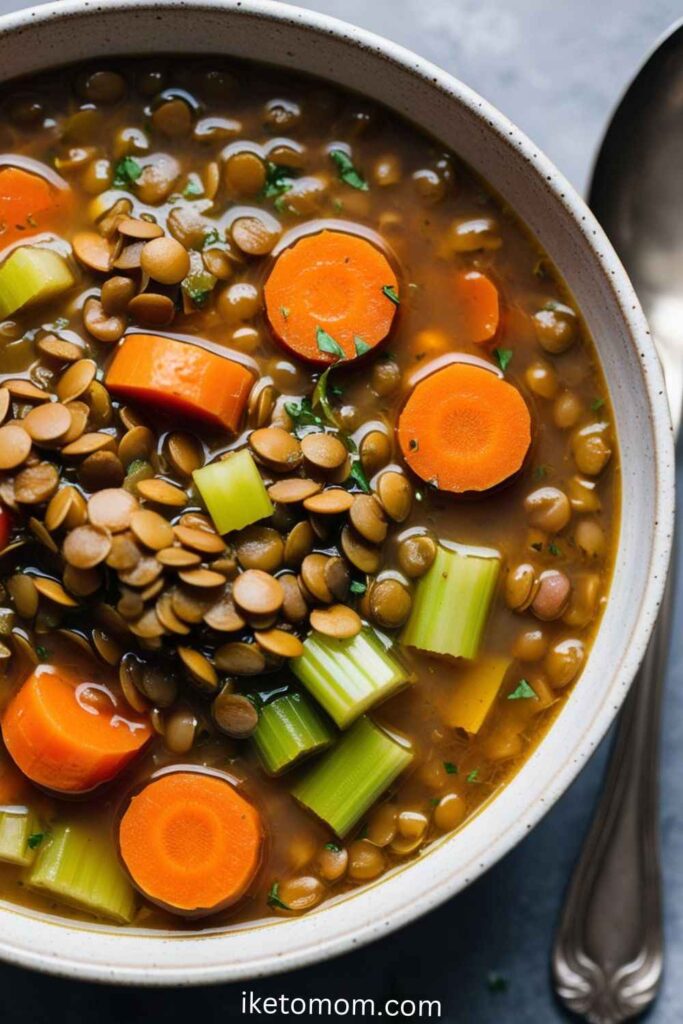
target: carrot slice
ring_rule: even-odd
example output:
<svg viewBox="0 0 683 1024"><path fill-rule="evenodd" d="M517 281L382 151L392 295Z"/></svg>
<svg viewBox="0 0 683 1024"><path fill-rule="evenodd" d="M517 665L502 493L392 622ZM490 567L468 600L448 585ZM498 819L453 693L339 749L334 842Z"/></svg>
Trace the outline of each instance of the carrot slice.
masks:
<svg viewBox="0 0 683 1024"><path fill-rule="evenodd" d="M405 461L417 475L442 490L458 493L485 491L505 481L521 468L531 442L531 424L529 410L519 391L492 371L467 363L454 363L430 375L416 385L399 418L398 439Z"/></svg>
<svg viewBox="0 0 683 1024"><path fill-rule="evenodd" d="M478 271L468 271L455 275L454 297L456 308L456 315L462 334L463 340L478 343L488 342L494 337L498 329L500 315L498 290L489 277Z"/></svg>
<svg viewBox="0 0 683 1024"><path fill-rule="evenodd" d="M239 795L227 780L212 774L196 771L176 771L157 777L132 798L120 821L119 840L121 857L134 885L150 900L175 912L190 916L200 916L231 905L244 894L253 880L260 864L263 836L259 812Z"/></svg>
<svg viewBox="0 0 683 1024"><path fill-rule="evenodd" d="M275 335L293 355L319 365L331 364L340 358L353 359L373 349L387 337L394 321L398 298L398 284L396 276L385 256L367 240L354 234L328 230L302 238L279 255L264 290L267 315Z"/></svg>
<svg viewBox="0 0 683 1024"><path fill-rule="evenodd" d="M41 176L15 166L0 167L0 248L7 246L19 240L27 238L39 232L56 228L65 218L72 206L71 191L66 186L62 188Z"/></svg>
<svg viewBox="0 0 683 1024"><path fill-rule="evenodd" d="M79 683L51 666L39 666L16 693L5 710L1 725L6 749L20 770L33 782L56 792L71 793L85 792L114 777L144 746L151 737L152 730L146 721L130 712L115 696L101 686L86 682Z"/></svg>
<svg viewBox="0 0 683 1024"><path fill-rule="evenodd" d="M151 404L158 408L189 416L218 428L226 428L233 432L237 430L254 379L252 373L243 365L193 344L157 335L131 334L124 338L106 374L106 384L110 392L119 397Z"/></svg>

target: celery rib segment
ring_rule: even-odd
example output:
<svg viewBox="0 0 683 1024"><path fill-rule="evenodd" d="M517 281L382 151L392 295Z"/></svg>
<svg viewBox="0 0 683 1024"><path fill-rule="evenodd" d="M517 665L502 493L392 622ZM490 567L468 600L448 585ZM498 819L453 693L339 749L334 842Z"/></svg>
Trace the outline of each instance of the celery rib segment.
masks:
<svg viewBox="0 0 683 1024"><path fill-rule="evenodd" d="M331 727L318 713L310 700L303 693L293 692L282 695L267 703L260 709L258 725L251 737L265 769L272 776L280 775L304 759L328 748L334 740L334 733Z"/></svg>
<svg viewBox="0 0 683 1024"><path fill-rule="evenodd" d="M436 558L430 569L417 585L411 614L401 636L401 643L432 653L470 659L476 658L498 579L501 561L500 553L493 549L472 547L456 544L446 546L442 543L438 547Z"/></svg>
<svg viewBox="0 0 683 1024"><path fill-rule="evenodd" d="M414 679L412 674L384 644L372 629L366 627L352 639L340 640L313 632L304 640L304 654L290 662L291 669L313 697L330 716L339 728L345 729L361 715L399 690Z"/></svg>
<svg viewBox="0 0 683 1024"><path fill-rule="evenodd" d="M131 923L137 908L137 898L118 861L112 838L80 823L57 823L39 848L37 857L26 878L26 883L29 888L68 906L120 924Z"/></svg>
<svg viewBox="0 0 683 1024"><path fill-rule="evenodd" d="M412 762L413 750L409 742L402 737L392 736L364 715L342 736L332 749L322 757L292 789L292 794L298 802L331 827L338 836L345 837L392 783Z"/></svg>
<svg viewBox="0 0 683 1024"><path fill-rule="evenodd" d="M193 471L193 479L219 534L241 529L264 518L271 516L274 509L259 471L249 451L244 449L225 458Z"/></svg>
<svg viewBox="0 0 683 1024"><path fill-rule="evenodd" d="M30 841L39 834L38 818L27 806L1 806L0 811L0 862L26 867L32 863L37 851Z"/></svg>

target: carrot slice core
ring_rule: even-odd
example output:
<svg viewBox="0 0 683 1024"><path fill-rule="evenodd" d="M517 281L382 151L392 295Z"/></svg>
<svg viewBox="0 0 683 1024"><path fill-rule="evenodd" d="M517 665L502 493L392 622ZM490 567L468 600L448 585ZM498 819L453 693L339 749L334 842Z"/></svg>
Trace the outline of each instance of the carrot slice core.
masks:
<svg viewBox="0 0 683 1024"><path fill-rule="evenodd" d="M389 335L397 309L398 285L396 276L385 256L365 238L349 233L327 230L318 234L302 238L279 255L265 286L264 293L268 319L277 338L295 356L320 365L332 363L341 357L339 352L330 352L320 347L320 330L326 332L343 351L343 358L353 359L374 348Z"/></svg>
<svg viewBox="0 0 683 1024"><path fill-rule="evenodd" d="M178 913L200 916L230 905L243 895L253 880L260 864L263 836L260 817L256 809L236 792L227 779L201 772L178 771L161 776L151 782L132 798L120 821L119 838L121 856L134 884L151 900Z"/></svg>
<svg viewBox="0 0 683 1024"><path fill-rule="evenodd" d="M241 364L191 343L152 334L130 334L123 339L106 374L106 385L112 394L201 420L215 427L236 432L254 379L252 373Z"/></svg>
<svg viewBox="0 0 683 1024"><path fill-rule="evenodd" d="M19 769L36 784L58 792L73 793L85 792L114 777L144 746L151 737L152 731L148 723L134 714L111 692L99 684L78 683L67 675L41 665L24 683L7 706L1 724L5 747Z"/></svg>
<svg viewBox="0 0 683 1024"><path fill-rule="evenodd" d="M440 489L455 493L480 492L496 486L515 474L522 466L531 441L531 422L528 408L519 391L492 371L466 363L454 363L430 375L416 385L399 418L398 437L404 459L416 474Z"/></svg>

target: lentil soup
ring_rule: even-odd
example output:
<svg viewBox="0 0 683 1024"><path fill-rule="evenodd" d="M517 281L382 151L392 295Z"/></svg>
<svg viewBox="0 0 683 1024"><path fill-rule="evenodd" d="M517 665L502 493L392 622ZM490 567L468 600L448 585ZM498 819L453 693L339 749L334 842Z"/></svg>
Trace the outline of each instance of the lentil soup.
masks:
<svg viewBox="0 0 683 1024"><path fill-rule="evenodd" d="M609 400L592 342L553 268L512 212L459 159L392 113L325 84L245 63L180 58L73 68L5 86L0 96L0 830L0 896L61 915L162 928L302 913L401 864L468 820L514 774L560 710L584 664L606 598L618 527L619 475Z"/></svg>

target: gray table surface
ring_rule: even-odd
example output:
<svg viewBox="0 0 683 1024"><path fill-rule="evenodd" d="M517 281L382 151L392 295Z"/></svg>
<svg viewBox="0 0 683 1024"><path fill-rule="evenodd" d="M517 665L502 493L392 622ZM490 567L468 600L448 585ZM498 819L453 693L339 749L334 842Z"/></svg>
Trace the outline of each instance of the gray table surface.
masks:
<svg viewBox="0 0 683 1024"><path fill-rule="evenodd" d="M163 1020L201 1019L207 1024L240 1018L241 990L252 988L259 995L441 999L444 1020L461 1024L547 1024L569 1019L553 1000L548 967L549 951L565 885L599 788L607 750L604 744L579 779L528 839L467 891L409 927L372 946L336 960L261 983L185 991L104 990L0 966L0 1018L8 1024L52 1024L56 1021L138 1022L152 1015ZM673 0L505 0L316 0L302 5L354 22L411 48L460 77L506 113L538 143L581 191L588 183L593 156L609 114L644 53L682 10ZM661 998L649 1018L659 1024L676 1024L683 1020L683 989L677 976L683 952L683 783L680 754L683 744L683 635L678 628L673 639L666 701L662 773L662 832L665 879L668 966ZM491 992L486 976L496 970L508 980L505 992ZM23 5L19 0L0 0L0 14Z"/></svg>

